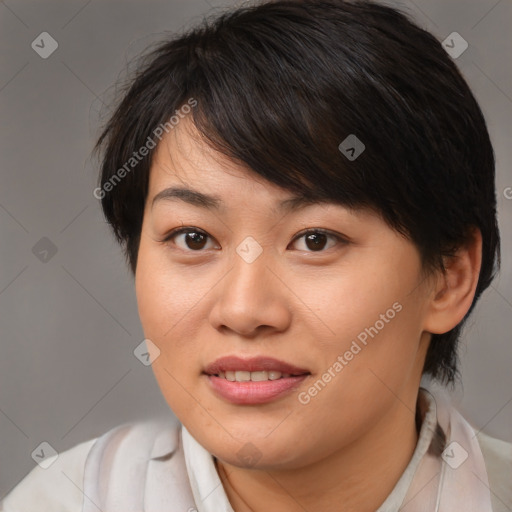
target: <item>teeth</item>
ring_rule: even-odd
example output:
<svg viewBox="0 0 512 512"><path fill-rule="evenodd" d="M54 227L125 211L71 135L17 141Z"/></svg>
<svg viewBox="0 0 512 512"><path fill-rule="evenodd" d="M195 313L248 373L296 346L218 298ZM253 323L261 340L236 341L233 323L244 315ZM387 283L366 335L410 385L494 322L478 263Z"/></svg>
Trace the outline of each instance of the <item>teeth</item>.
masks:
<svg viewBox="0 0 512 512"><path fill-rule="evenodd" d="M250 380L253 381L265 381L269 379L269 377L268 372L264 371L260 371L256 372L251 372L250 375Z"/></svg>
<svg viewBox="0 0 512 512"><path fill-rule="evenodd" d="M250 381L251 379L251 372L243 371L234 371L235 381L239 382Z"/></svg>
<svg viewBox="0 0 512 512"><path fill-rule="evenodd" d="M236 381L238 382L242 382L255 381L253 382L272 380L276 380L280 378L288 378L292 375L275 371L257 371L253 372L243 371L228 371L224 372L219 372L218 377L223 378L227 380L232 382Z"/></svg>

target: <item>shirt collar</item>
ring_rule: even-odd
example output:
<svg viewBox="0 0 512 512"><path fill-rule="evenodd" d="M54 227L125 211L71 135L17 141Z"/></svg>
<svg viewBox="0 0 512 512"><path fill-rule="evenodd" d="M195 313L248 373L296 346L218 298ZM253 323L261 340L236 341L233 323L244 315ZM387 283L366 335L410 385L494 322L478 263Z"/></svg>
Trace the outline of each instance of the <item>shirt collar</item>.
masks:
<svg viewBox="0 0 512 512"><path fill-rule="evenodd" d="M159 431L156 437L150 454L150 460L166 459L178 449L179 443L180 428L176 428L173 424L171 428L168 423Z"/></svg>
<svg viewBox="0 0 512 512"><path fill-rule="evenodd" d="M181 433L187 469L198 512L233 512L214 463L214 457L192 437L186 428L182 426ZM421 426L417 444L410 461L396 485L377 512L396 512L401 505L421 460L427 451L438 452L440 430L438 425L434 397L425 389L420 387L417 403L417 410L421 419ZM179 440L165 437L158 439L158 445L160 449L154 448L155 454L168 455L170 447L175 448Z"/></svg>
<svg viewBox="0 0 512 512"><path fill-rule="evenodd" d="M439 436L444 437L443 433L438 424L436 410L435 400L428 390L420 387L417 402L417 412L420 416L421 420L421 426L416 447L413 453L412 457L397 483L382 505L378 508L377 512L396 512L401 506L414 477L416 471L422 459L428 451L432 452L439 456Z"/></svg>

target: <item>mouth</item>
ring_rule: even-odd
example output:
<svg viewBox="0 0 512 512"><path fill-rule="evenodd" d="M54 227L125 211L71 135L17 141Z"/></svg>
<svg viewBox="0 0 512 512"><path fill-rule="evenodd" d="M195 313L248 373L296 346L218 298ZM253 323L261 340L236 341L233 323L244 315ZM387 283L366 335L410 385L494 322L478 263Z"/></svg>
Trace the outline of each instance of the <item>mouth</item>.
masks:
<svg viewBox="0 0 512 512"><path fill-rule="evenodd" d="M246 359L236 356L226 356L216 360L203 370L206 375L214 376L231 381L243 382L252 381L279 380L277 379L310 374L308 370L274 358L262 356Z"/></svg>
<svg viewBox="0 0 512 512"><path fill-rule="evenodd" d="M246 360L236 356L227 356L219 359L205 368L203 374L207 377L212 390L219 396L231 403L240 405L261 404L274 400L297 388L311 373L307 370L285 362L266 357L258 357Z"/></svg>
<svg viewBox="0 0 512 512"><path fill-rule="evenodd" d="M308 373L295 374L285 373L278 371L256 371L252 372L240 370L230 371L220 372L217 374L212 375L232 382L248 382L250 381L254 382L271 381L303 375L307 375Z"/></svg>

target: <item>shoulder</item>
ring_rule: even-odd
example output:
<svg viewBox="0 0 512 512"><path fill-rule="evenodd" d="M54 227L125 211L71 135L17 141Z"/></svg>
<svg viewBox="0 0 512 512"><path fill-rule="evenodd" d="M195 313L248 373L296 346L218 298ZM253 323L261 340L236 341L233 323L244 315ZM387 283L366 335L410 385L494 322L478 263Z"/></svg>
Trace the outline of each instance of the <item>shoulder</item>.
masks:
<svg viewBox="0 0 512 512"><path fill-rule="evenodd" d="M489 484L493 506L493 511L497 512L508 511L512 510L512 443L497 439L483 433L479 432L477 436L482 452L488 475Z"/></svg>
<svg viewBox="0 0 512 512"><path fill-rule="evenodd" d="M166 420L153 419L153 420L125 423L117 426L94 438L76 445L69 449L60 453L54 462L45 469L37 464L4 499L0 504L0 512L31 512L36 509L40 512L82 512L84 501L84 485L86 481L106 477L115 461L116 467L128 465L133 468L147 464L148 458L173 451L178 441L180 424Z"/></svg>
<svg viewBox="0 0 512 512"><path fill-rule="evenodd" d="M81 512L83 496L81 491L85 461L90 450L97 438L95 438L76 445L69 449L60 453L55 461L47 468L36 465L25 477L5 498L0 504L0 511L11 512L27 512L35 510L46 512L60 510L67 512Z"/></svg>

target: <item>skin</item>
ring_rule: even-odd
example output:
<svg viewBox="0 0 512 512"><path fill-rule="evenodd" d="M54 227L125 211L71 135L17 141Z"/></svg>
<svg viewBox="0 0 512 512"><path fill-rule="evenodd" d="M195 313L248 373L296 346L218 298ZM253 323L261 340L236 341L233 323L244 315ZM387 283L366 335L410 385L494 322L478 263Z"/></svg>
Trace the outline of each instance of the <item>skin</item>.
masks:
<svg viewBox="0 0 512 512"><path fill-rule="evenodd" d="M217 458L217 467L234 511L375 511L392 490L412 456L418 437L414 416L422 369L431 334L445 332L461 321L472 302L480 266L481 238L479 233L446 264L448 271L425 275L417 248L370 210L351 211L334 203L313 204L284 216L271 209L293 193L263 180L245 167L216 152L203 143L187 117L158 146L152 164L136 272L136 294L144 334L162 351L152 366L163 395L174 413L195 439ZM297 390L263 405L234 405L214 394L202 370L219 357L234 354L244 357L264 355L287 361L312 373ZM372 326L396 301L403 307L306 406L298 400L298 392L307 391L366 328ZM201 208L177 199L152 203L154 196L165 188L179 185L222 197L223 207L218 211ZM329 236L318 251L297 234L305 229L323 228L346 238L346 243ZM235 250L248 235L254 238L264 251L253 263L246 263ZM183 233L163 242L170 230L184 226L196 227L208 235L200 249ZM261 457L255 462L243 462L236 454L248 443L252 443Z"/></svg>

